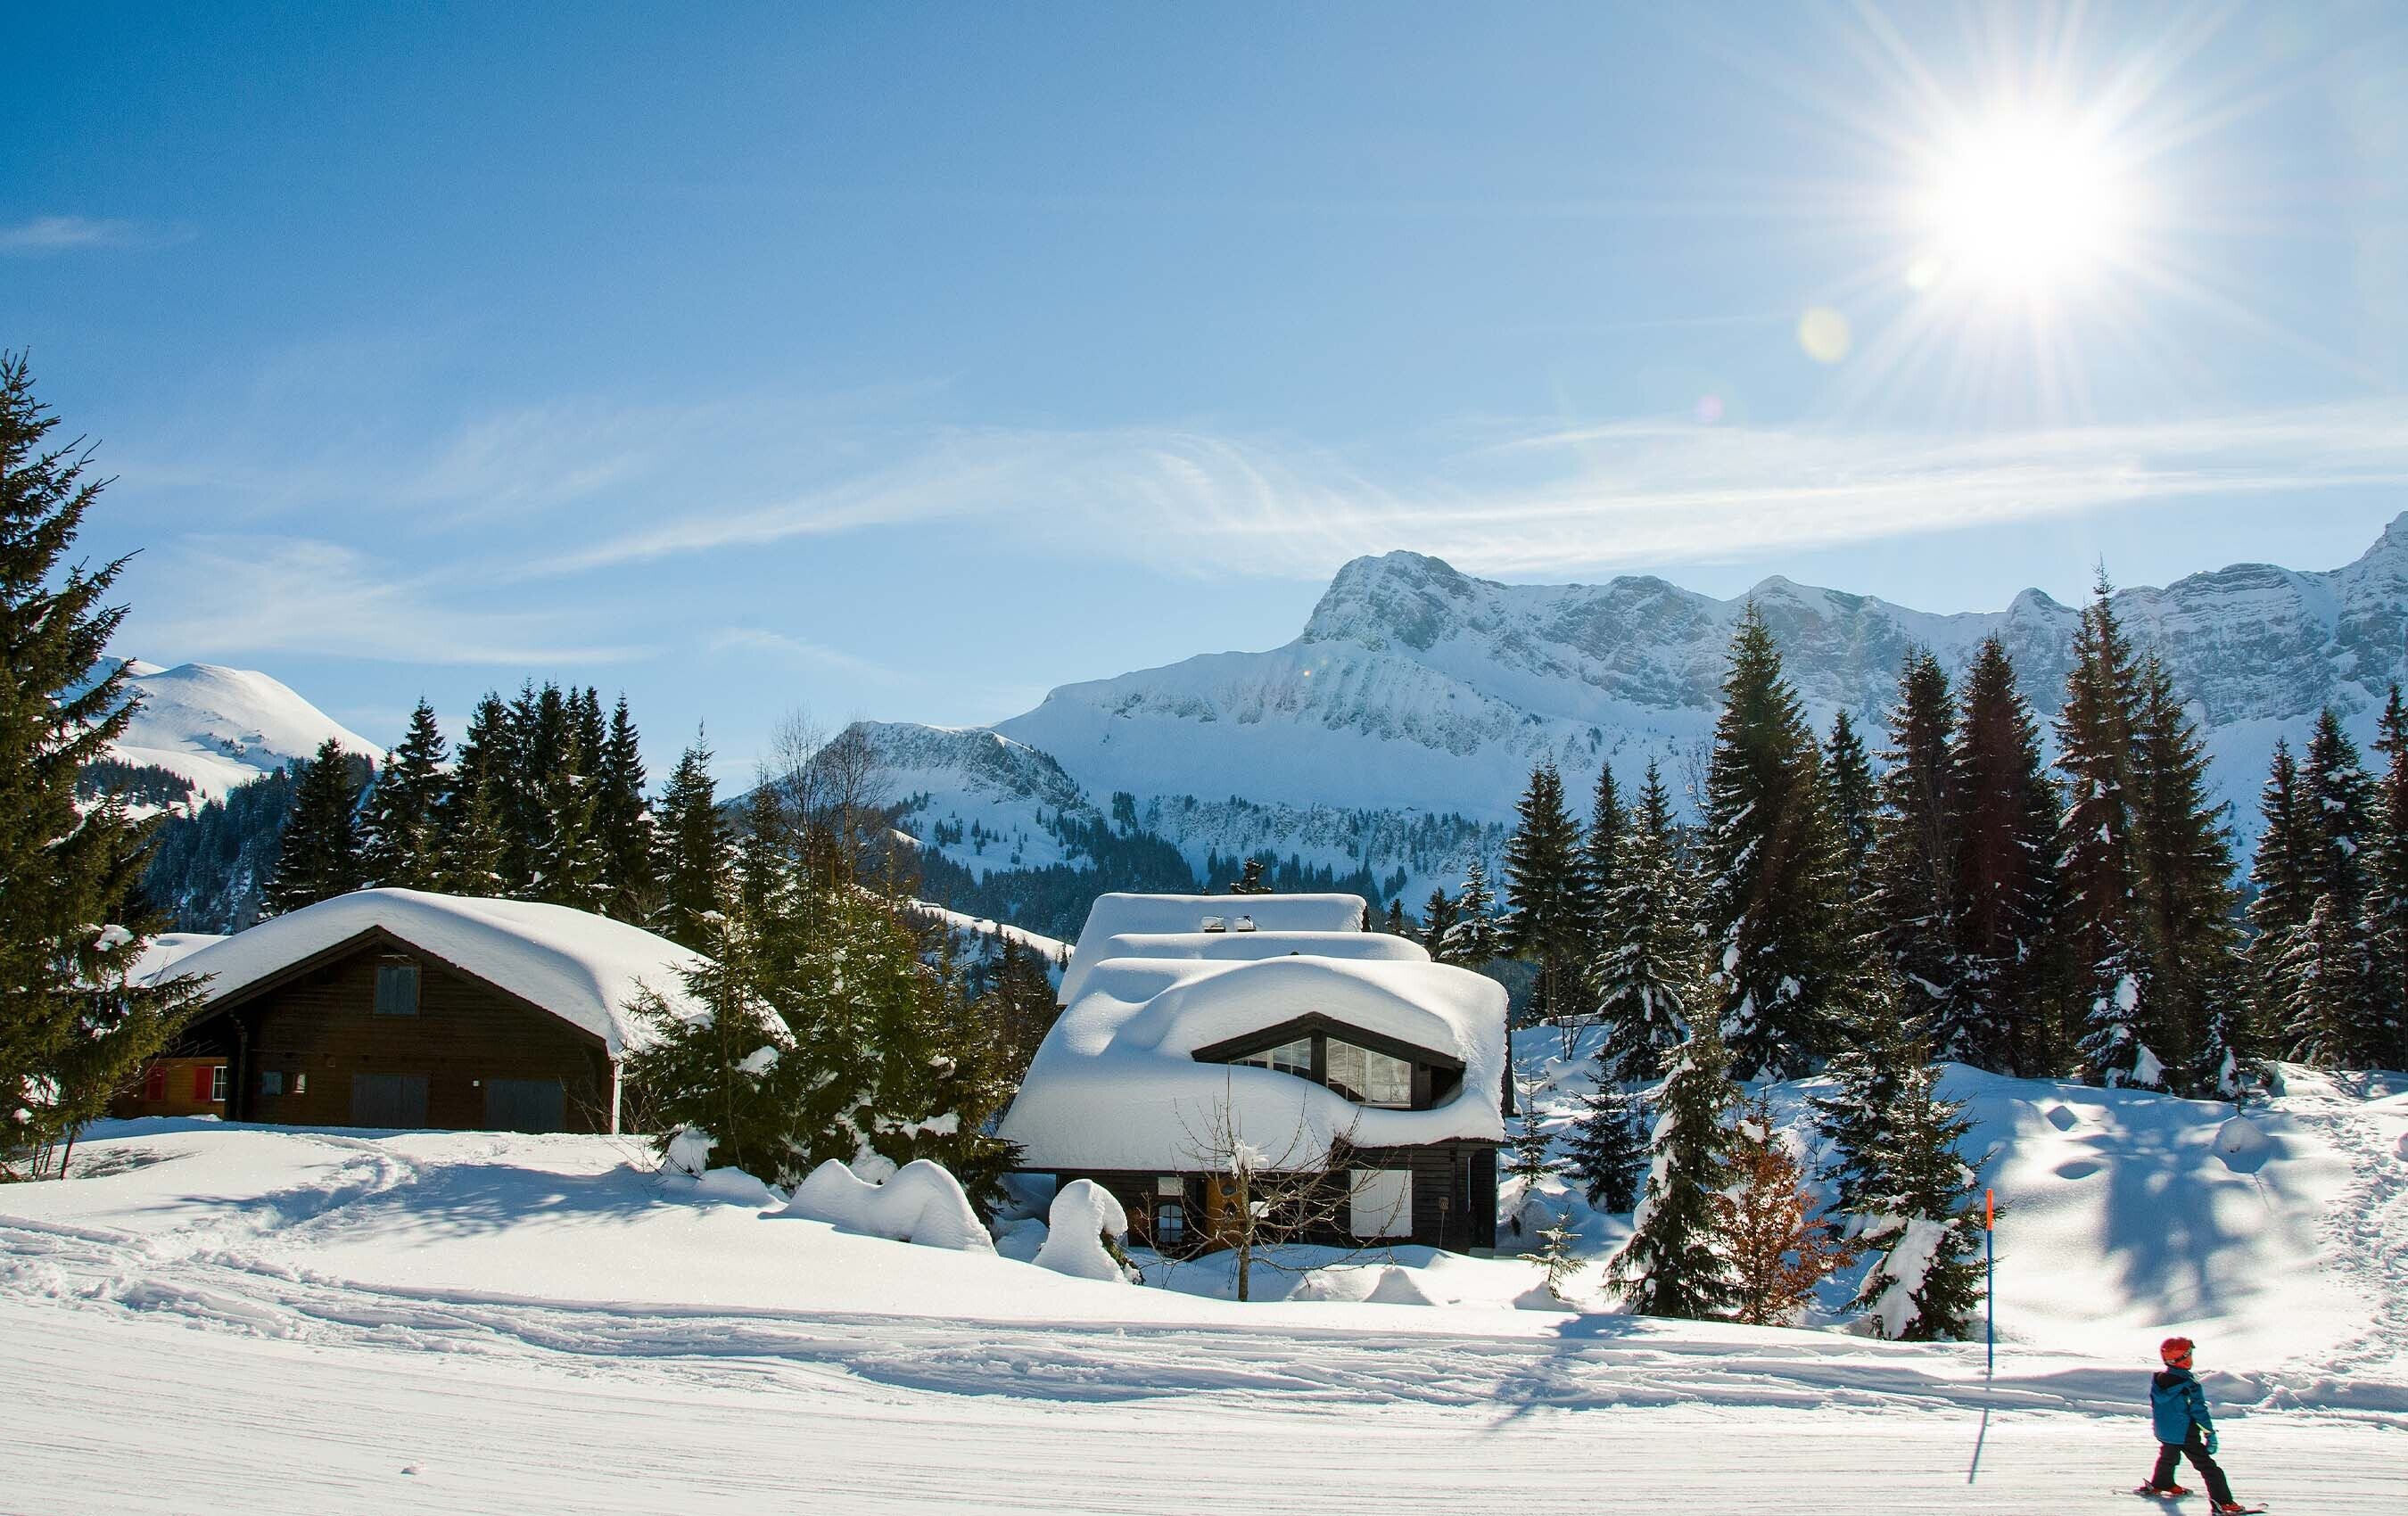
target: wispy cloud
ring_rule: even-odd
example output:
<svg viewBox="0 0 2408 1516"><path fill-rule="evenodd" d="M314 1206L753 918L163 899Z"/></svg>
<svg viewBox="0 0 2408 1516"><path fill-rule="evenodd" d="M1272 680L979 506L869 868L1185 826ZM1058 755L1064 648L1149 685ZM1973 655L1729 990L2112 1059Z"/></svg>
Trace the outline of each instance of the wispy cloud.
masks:
<svg viewBox="0 0 2408 1516"><path fill-rule="evenodd" d="M0 253L33 256L96 250L166 246L188 238L189 233L130 221L66 215L39 216L15 224L0 225Z"/></svg>
<svg viewBox="0 0 2408 1516"><path fill-rule="evenodd" d="M539 665L622 661L645 655L644 648L582 640L563 627L554 613L485 610L448 594L443 575L398 575L354 549L320 541L274 538L195 537L136 562L144 585L133 598L136 610L117 640L124 648L166 650L175 660L278 651L418 664Z"/></svg>
<svg viewBox="0 0 2408 1516"><path fill-rule="evenodd" d="M712 652L772 658L785 663L842 672L891 682L907 677L881 664L836 649L765 629L730 627L711 635L708 646Z"/></svg>

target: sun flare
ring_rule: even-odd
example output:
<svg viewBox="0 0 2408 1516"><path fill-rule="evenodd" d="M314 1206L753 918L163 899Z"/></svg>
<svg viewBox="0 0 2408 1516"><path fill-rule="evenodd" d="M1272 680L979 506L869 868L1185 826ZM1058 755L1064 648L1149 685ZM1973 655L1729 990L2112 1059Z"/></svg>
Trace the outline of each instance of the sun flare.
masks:
<svg viewBox="0 0 2408 1516"><path fill-rule="evenodd" d="M1931 242L1929 275L1995 289L2043 293L2095 276L2117 255L2131 188L2117 181L2107 143L2075 124L2027 116L1986 122L1935 155L1920 215Z"/></svg>

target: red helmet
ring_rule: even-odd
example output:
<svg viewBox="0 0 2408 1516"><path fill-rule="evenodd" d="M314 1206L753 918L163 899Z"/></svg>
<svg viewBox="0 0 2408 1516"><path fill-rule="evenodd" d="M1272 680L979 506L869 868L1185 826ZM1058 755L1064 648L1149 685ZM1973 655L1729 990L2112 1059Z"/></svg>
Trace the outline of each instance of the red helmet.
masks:
<svg viewBox="0 0 2408 1516"><path fill-rule="evenodd" d="M2195 1343L2186 1337L2177 1336L2165 1338L2160 1345L2160 1354L2163 1361L2171 1366L2184 1368L2191 1366Z"/></svg>

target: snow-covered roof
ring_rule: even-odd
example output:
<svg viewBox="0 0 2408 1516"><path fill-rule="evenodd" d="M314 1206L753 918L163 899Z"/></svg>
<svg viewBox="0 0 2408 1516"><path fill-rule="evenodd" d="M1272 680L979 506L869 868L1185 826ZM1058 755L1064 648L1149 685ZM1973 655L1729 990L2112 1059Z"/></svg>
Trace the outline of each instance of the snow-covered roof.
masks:
<svg viewBox="0 0 2408 1516"><path fill-rule="evenodd" d="M1361 896L1350 894L1211 895L1108 893L1096 898L1081 933L1073 957L1101 957L1088 950L1107 937L1131 934L1192 933L1204 930L1207 919L1219 920L1226 930L1239 931L1241 919L1251 923L1250 930L1354 933L1363 927L1366 907Z"/></svg>
<svg viewBox="0 0 2408 1516"><path fill-rule="evenodd" d="M1097 938L1092 930L1082 933L1080 951L1063 980L1059 997L1066 1005L1083 992L1091 965L1118 959L1255 960L1300 954L1363 961L1429 963L1428 954L1420 945L1401 937L1350 929L1333 931L1248 930L1239 931L1124 932Z"/></svg>
<svg viewBox="0 0 2408 1516"><path fill-rule="evenodd" d="M208 1002L218 1001L378 927L432 956L503 989L599 1037L614 1056L647 1040L649 1031L631 1015L644 991L653 991L679 1015L701 1013L686 992L682 971L705 962L698 954L640 928L570 908L527 902L466 897L399 889L372 889L341 895L267 921L172 961L166 972L210 976Z"/></svg>
<svg viewBox="0 0 2408 1516"><path fill-rule="evenodd" d="M1506 993L1496 981L1457 967L1409 960L1283 954L1266 959L1115 958L1086 965L1082 987L1048 1034L999 1129L1031 1168L1180 1171L1212 1166L1199 1151L1226 1108L1243 1140L1270 1156L1309 1166L1340 1136L1362 1147L1411 1146L1456 1139L1503 1141L1501 1105L1506 1062ZM1428 1110L1364 1108L1312 1081L1265 1068L1197 1062L1194 1051L1281 1025L1310 1013L1463 1064L1463 1080L1449 1099Z"/></svg>

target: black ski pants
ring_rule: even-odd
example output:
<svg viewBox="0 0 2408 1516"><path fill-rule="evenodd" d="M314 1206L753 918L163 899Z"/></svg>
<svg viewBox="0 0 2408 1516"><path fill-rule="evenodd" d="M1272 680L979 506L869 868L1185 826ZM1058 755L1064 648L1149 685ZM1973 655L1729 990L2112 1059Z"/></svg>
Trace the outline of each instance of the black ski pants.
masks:
<svg viewBox="0 0 2408 1516"><path fill-rule="evenodd" d="M2161 1443L2151 1482L2156 1488L2164 1489L2172 1486L2178 1458L2186 1457L2204 1481L2210 1499L2217 1505L2233 1504L2230 1487L2223 1471L2207 1452L2200 1429L2195 1423L2189 1428L2186 1440L2179 1444Z"/></svg>

